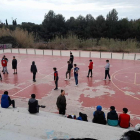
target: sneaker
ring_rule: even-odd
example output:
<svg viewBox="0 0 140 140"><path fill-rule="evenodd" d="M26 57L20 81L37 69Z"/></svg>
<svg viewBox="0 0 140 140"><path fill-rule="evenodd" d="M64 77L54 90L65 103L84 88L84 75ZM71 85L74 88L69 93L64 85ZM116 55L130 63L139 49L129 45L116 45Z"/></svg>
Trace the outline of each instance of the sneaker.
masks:
<svg viewBox="0 0 140 140"><path fill-rule="evenodd" d="M90 77L92 77L91 75Z"/></svg>
<svg viewBox="0 0 140 140"><path fill-rule="evenodd" d="M58 90L58 88L53 89L56 90Z"/></svg>
<svg viewBox="0 0 140 140"><path fill-rule="evenodd" d="M68 79L65 79L66 82Z"/></svg>
<svg viewBox="0 0 140 140"><path fill-rule="evenodd" d="M9 74L8 71L7 74Z"/></svg>
<svg viewBox="0 0 140 140"><path fill-rule="evenodd" d="M4 72L3 74L5 74Z"/></svg>
<svg viewBox="0 0 140 140"><path fill-rule="evenodd" d="M14 73L17 74L17 73L18 72Z"/></svg>
<svg viewBox="0 0 140 140"><path fill-rule="evenodd" d="M105 81L107 79L102 79Z"/></svg>
<svg viewBox="0 0 140 140"><path fill-rule="evenodd" d="M88 75L87 77L89 77Z"/></svg>
<svg viewBox="0 0 140 140"><path fill-rule="evenodd" d="M76 88L78 85L75 85Z"/></svg>
<svg viewBox="0 0 140 140"><path fill-rule="evenodd" d="M2 78L0 78L1 82L2 80Z"/></svg>
<svg viewBox="0 0 140 140"><path fill-rule="evenodd" d="M12 74L17 74L15 73L14 73Z"/></svg>

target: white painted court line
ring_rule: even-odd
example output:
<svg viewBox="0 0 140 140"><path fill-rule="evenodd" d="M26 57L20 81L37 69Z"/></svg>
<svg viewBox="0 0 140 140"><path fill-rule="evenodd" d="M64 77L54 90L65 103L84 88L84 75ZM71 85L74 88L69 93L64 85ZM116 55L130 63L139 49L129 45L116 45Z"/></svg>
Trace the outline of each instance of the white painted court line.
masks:
<svg viewBox="0 0 140 140"><path fill-rule="evenodd" d="M10 96L15 96L17 94L30 87L35 84L33 83L28 86L20 90L14 94ZM44 79L49 76L53 74L54 72L51 73L42 78L39 79ZM62 67L57 70L60 70L66 66L67 66L67 64Z"/></svg>
<svg viewBox="0 0 140 140"><path fill-rule="evenodd" d="M129 68L125 68L118 70L111 75L112 83L117 89L124 93L124 95L126 95L138 100L140 100L140 98L134 96L129 94L127 94L121 89L113 82L113 77L115 80L114 76L115 78L115 74L121 71L127 69L129 69L134 68L132 67L127 67ZM139 65L138 67L133 67L135 68L140 68Z"/></svg>

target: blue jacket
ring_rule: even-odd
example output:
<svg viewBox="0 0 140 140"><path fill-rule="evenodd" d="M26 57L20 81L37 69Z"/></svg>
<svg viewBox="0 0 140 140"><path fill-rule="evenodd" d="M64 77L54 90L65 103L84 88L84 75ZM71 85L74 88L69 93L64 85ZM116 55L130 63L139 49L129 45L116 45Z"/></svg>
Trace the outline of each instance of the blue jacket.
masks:
<svg viewBox="0 0 140 140"><path fill-rule="evenodd" d="M102 106L99 105L96 107L97 111L102 111ZM96 111L94 111L93 114L94 117ZM105 116L105 112L104 115L104 119L106 119Z"/></svg>
<svg viewBox="0 0 140 140"><path fill-rule="evenodd" d="M9 96L5 94L3 94L1 98L1 107L4 108L8 108L9 106L9 99L8 98Z"/></svg>
<svg viewBox="0 0 140 140"><path fill-rule="evenodd" d="M78 76L78 73L79 69L80 68L76 67L74 69L74 76Z"/></svg>

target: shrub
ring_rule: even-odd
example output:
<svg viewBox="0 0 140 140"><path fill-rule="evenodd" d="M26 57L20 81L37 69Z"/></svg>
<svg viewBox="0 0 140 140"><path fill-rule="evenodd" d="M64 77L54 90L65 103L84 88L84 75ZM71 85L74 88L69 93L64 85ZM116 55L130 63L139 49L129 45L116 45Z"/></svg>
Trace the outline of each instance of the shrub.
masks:
<svg viewBox="0 0 140 140"><path fill-rule="evenodd" d="M15 44L17 44L17 47L22 47L23 48L27 47L28 48L33 47L34 43L34 38L32 34L28 34L28 32L21 29L17 28L13 31L10 30L6 28L1 28L0 31L0 37L6 37L7 36L12 38L15 39ZM8 41L7 43L9 43Z"/></svg>
<svg viewBox="0 0 140 140"><path fill-rule="evenodd" d="M0 39L0 44L8 44L6 43L11 44L12 44L13 47L17 46L17 42L15 38L11 36L1 36Z"/></svg>

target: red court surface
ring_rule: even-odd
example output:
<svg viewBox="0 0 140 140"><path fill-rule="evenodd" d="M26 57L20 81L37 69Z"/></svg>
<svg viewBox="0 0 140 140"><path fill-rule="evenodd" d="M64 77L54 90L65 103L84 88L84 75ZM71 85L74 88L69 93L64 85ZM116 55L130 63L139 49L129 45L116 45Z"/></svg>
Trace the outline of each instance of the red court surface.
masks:
<svg viewBox="0 0 140 140"><path fill-rule="evenodd" d="M78 115L79 111L81 111L88 114L89 118L92 119L92 114L95 109L96 105L101 105L106 114L109 110L109 107L113 105L116 109L119 114L122 112L122 107L127 107L131 116L131 122L134 126L136 123L140 123L140 61L122 60L110 60L111 67L110 72L112 80L110 81L103 81L104 75L104 68L106 59L102 59L92 58L94 63L93 78L87 78L88 66L89 62L89 58L75 57L74 61L80 69L79 74L79 86L77 87L74 86L75 84L72 71L72 79L69 81L64 81L67 67L67 60L69 60L69 57L52 56L33 55L17 54L13 54L7 53L6 56L9 60L8 65L9 74L2 75L3 80L0 84L0 97L3 93L3 91L8 90L10 96L16 100L16 106L23 107L28 107L27 102L31 94L35 93L40 104L45 104L46 108L45 111L54 112L58 112L56 105L56 99L60 93L60 89L64 89L66 91L67 107L67 114L71 114L73 113ZM53 71L53 67L57 67L59 75L59 91L54 91ZM37 66L38 71L37 76L37 82L35 83L32 82L32 75L30 72L30 68L32 61L35 61ZM12 65L11 67L12 57L15 55L18 61L18 75L13 75ZM1 59L4 54L0 54Z"/></svg>

